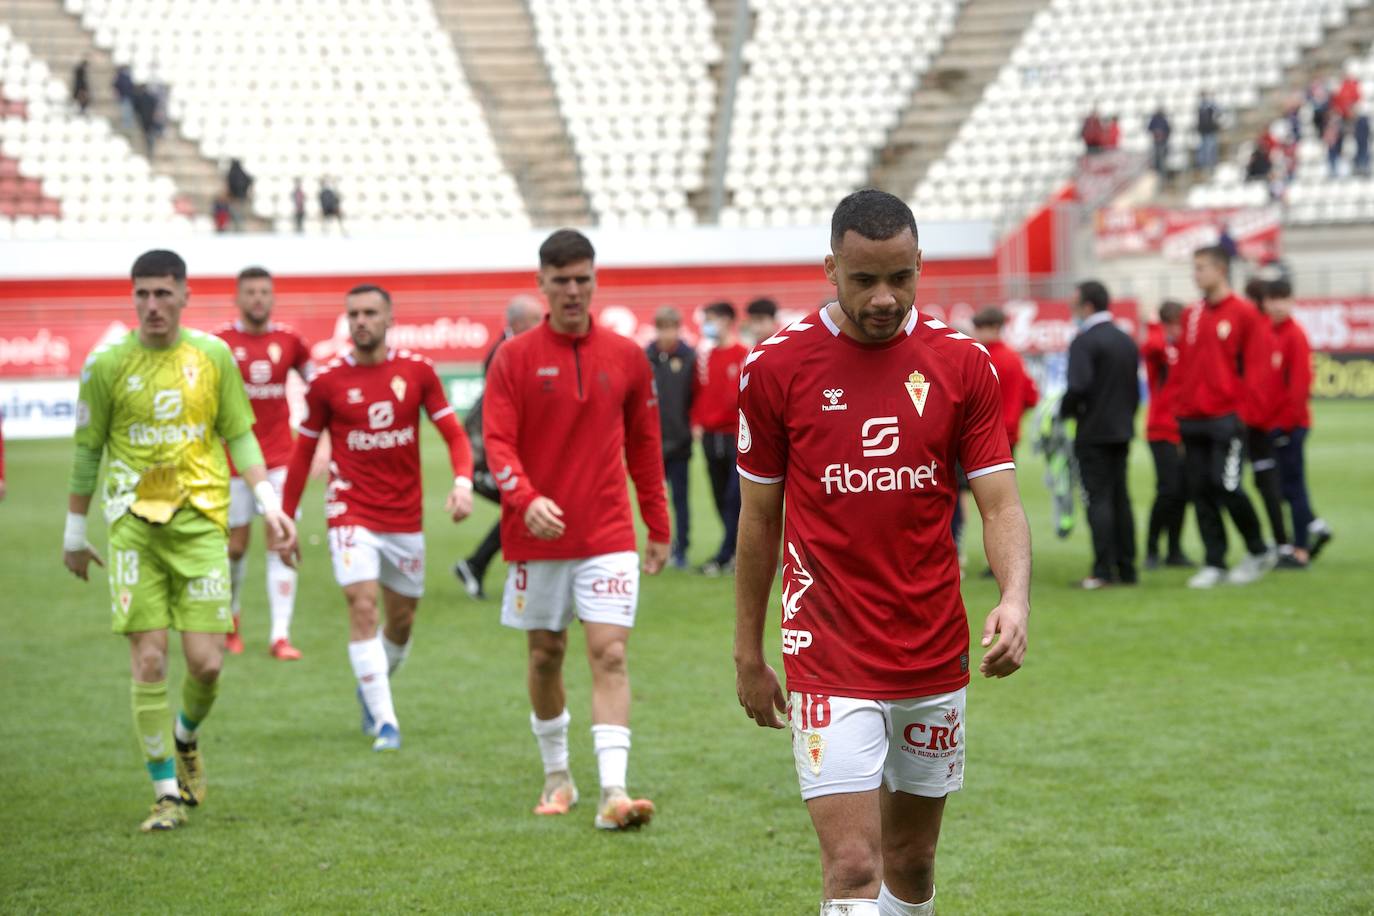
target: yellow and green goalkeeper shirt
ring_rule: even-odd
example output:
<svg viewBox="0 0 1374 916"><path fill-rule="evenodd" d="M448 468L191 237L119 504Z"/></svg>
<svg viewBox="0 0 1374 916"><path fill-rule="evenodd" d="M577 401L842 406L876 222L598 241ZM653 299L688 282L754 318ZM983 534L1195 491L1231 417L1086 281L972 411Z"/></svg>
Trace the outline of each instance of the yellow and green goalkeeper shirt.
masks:
<svg viewBox="0 0 1374 916"><path fill-rule="evenodd" d="M94 349L83 366L77 410L76 443L97 453L107 451L104 504L107 521L112 524L127 511L154 523L165 523L180 506L189 504L227 531L229 473L223 444L251 431L255 418L230 349L219 337L183 328L174 343L162 349L143 346L134 330L121 341Z"/></svg>

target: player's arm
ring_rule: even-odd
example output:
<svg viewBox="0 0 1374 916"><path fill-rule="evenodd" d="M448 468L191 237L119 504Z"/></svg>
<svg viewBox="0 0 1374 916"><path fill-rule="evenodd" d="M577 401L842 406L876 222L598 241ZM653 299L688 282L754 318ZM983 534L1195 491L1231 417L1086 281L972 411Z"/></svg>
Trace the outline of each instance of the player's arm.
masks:
<svg viewBox="0 0 1374 916"><path fill-rule="evenodd" d="M636 359L636 367L632 370L634 377L624 405L625 446L627 467L634 484L641 515L648 530L644 561L645 572L653 576L662 571L668 559L671 533L664 483L664 469L658 399L654 390L652 370L646 360Z"/></svg>
<svg viewBox="0 0 1374 916"><path fill-rule="evenodd" d="M984 546L989 565L1001 591L1001 599L986 620L982 635L982 646L989 649L979 666L985 677L1004 677L1011 674L1021 666L1026 651L1029 611L1029 589L1031 562L1030 531L1018 491L1014 470L1008 469L970 479L969 483L982 518Z"/></svg>
<svg viewBox="0 0 1374 916"><path fill-rule="evenodd" d="M780 714L786 714L786 698L776 673L766 662L763 649L763 632L773 580L777 568L783 523L783 487L780 482L765 484L740 476L741 506L736 557L735 593L736 615L734 658L737 676L737 693L740 704L758 725L780 729L786 726Z"/></svg>
<svg viewBox="0 0 1374 916"><path fill-rule="evenodd" d="M427 371L425 380L424 407L431 420L446 442L454 477L451 489L445 503L445 510L456 523L471 515L473 484L472 479L474 464L471 446L465 431L456 416L444 393L441 382L430 366L425 364Z"/></svg>
<svg viewBox="0 0 1374 916"><path fill-rule="evenodd" d="M509 347L502 347L497 350L488 374L483 403L483 439L489 467L500 490L502 503L522 517L527 528L535 537L546 540L556 539L564 533L563 510L551 499L540 495L528 479L518 454L520 412L515 383L511 378L511 360Z"/></svg>
<svg viewBox="0 0 1374 916"><path fill-rule="evenodd" d="M325 437L331 415L328 398L324 390L324 379L313 381L307 389L305 399L306 412L300 424L287 469L282 496L283 511L294 519L308 478L312 474L312 462L321 439Z"/></svg>
<svg viewBox="0 0 1374 916"><path fill-rule="evenodd" d="M101 459L109 429L110 403L102 369L93 353L83 366L78 395L74 456L69 488L69 500L63 539L63 562L72 574L83 580L89 580L89 562L103 566L103 562L88 541L87 518L97 483Z"/></svg>

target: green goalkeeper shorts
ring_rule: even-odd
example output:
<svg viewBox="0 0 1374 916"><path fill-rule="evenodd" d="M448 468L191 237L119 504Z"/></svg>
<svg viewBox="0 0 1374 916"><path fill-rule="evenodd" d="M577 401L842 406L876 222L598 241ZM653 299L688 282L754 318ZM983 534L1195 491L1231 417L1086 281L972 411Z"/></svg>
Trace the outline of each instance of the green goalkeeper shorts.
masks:
<svg viewBox="0 0 1374 916"><path fill-rule="evenodd" d="M193 508L182 508L165 524L154 524L128 513L117 519L110 530L108 575L111 593L112 629L119 634L168 629L186 632L227 633L234 629L230 608L231 595L226 534L217 524Z"/></svg>

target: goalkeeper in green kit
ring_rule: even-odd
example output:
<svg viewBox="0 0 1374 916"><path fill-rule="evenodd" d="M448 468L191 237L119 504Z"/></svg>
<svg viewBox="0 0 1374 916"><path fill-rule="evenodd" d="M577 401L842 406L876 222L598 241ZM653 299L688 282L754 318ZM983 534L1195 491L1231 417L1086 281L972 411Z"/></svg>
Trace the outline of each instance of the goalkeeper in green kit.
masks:
<svg viewBox="0 0 1374 916"><path fill-rule="evenodd" d="M268 480L260 448L252 432L254 416L232 353L220 338L181 327L180 318L188 297L185 262L171 251L150 251L137 258L131 272L138 329L117 342L97 347L83 364L77 413L76 445L63 547L65 567L85 581L90 561L104 565L87 540L86 524L103 452L107 457L103 502L109 527L109 581L113 630L129 639L132 675L132 707L135 729L154 785L155 805L140 827L145 831L173 829L187 823L187 809L204 801L207 780L197 745L198 730L216 699L226 634L232 630L227 544L229 481L225 446L259 501L275 549L290 551L297 535ZM187 670L175 723L170 713L167 680L168 629L180 631Z"/></svg>

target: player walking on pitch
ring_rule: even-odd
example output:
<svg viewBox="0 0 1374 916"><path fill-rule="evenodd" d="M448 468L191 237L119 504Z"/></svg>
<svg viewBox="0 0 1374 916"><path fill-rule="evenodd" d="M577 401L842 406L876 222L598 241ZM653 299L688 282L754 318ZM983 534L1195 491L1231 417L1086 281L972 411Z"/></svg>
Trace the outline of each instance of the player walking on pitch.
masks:
<svg viewBox="0 0 1374 916"><path fill-rule="evenodd" d="M325 503L334 573L348 603L350 620L349 655L357 681L364 732L374 737L374 751L399 750L401 739L389 682L410 652L412 627L424 586L423 506L418 432L422 407L447 443L454 479L444 509L456 523L472 512L473 454L430 361L414 353L387 348L386 334L393 317L391 296L379 286L363 285L350 290L346 299L346 312L352 350L326 364L311 382L306 397L307 410L289 465L283 499L286 512L296 512L320 435L328 429L333 452ZM384 627L378 630L378 585L385 615Z"/></svg>
<svg viewBox="0 0 1374 916"><path fill-rule="evenodd" d="M185 262L173 252L154 250L139 256L132 268L133 299L140 327L116 343L99 347L87 358L81 374L74 462L64 540L64 564L76 576L86 581L90 562L104 565L87 540L87 518L103 453L108 455L103 502L109 526L111 611L114 631L128 637L131 656L133 717L157 799L141 830L170 830L186 823L186 807L200 804L206 796L206 775L197 747L198 732L216 698L226 635L232 628L226 539L229 484L225 445L258 502L274 546L293 549L296 531L268 480L261 451L252 431L253 414L229 348L214 336L181 327L180 318L188 299ZM172 725L167 694L168 628L180 631L187 668L180 711Z"/></svg>
<svg viewBox="0 0 1374 916"><path fill-rule="evenodd" d="M490 368L484 402L484 433L489 463L502 494L502 546L509 568L502 609L502 624L527 631L531 720L545 770L545 785L535 814L566 814L579 798L569 770L567 738L569 723L562 673L569 624L575 616L584 626L592 678L592 730L602 790L595 826L601 829L634 828L650 821L655 807L646 799L632 799L627 792L630 695L625 649L638 603L639 562L625 476L628 465L648 534L643 570L656 575L667 562L670 538L658 411L650 366L634 341L595 326L589 311L595 288L594 249L576 230L562 229L549 236L540 248L539 286L549 305L549 317L539 326L503 344Z"/></svg>
<svg viewBox="0 0 1374 916"><path fill-rule="evenodd" d="M789 714L798 779L820 842L825 914L925 914L934 912L934 860L946 795L962 786L965 741L964 704L969 664L968 630L955 545L948 534L956 496L955 461L961 462L983 519L986 554L1003 596L983 626L981 673L1002 678L1018 670L1025 652L1029 605L1030 541L1004 425L998 381L987 352L972 339L913 309L921 261L916 224L908 206L889 194L865 189L843 199L834 214L826 273L839 299L756 345L741 376L738 460L743 495L737 569L735 658L739 701L757 725L783 729L782 713ZM788 696L763 656L762 633L781 540L783 548L782 637Z"/></svg>
<svg viewBox="0 0 1374 916"><path fill-rule="evenodd" d="M292 436L286 390L288 375L292 369L306 382L312 371L307 343L294 330L271 320L274 303L273 277L262 267L249 267L237 277L236 300L241 317L214 332L229 345L240 370L255 417L254 433L262 449L271 485L280 496L292 447ZM247 484L236 473L230 479L229 542L231 601L234 629L225 642L232 655L244 651L240 631L241 594L255 505ZM298 660L302 655L290 642L290 627L296 595L297 574L276 551L266 551L267 585L271 622L269 653L279 660Z"/></svg>

